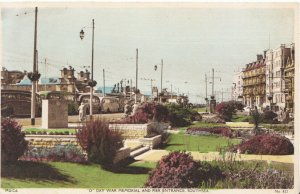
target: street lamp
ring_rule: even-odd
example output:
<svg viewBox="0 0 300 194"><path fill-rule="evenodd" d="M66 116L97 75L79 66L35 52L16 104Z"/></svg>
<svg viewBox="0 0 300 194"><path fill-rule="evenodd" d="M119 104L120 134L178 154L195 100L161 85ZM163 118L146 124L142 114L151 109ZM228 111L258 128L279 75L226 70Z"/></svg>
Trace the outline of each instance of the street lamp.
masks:
<svg viewBox="0 0 300 194"><path fill-rule="evenodd" d="M35 21L34 38L34 50L33 67L33 72L28 73L27 75L29 79L30 79L32 83L31 100L31 125L35 125L35 118L36 100L36 84L39 79L41 75L38 73L37 68L37 51L36 46L37 48L37 15L38 9L39 8L35 7Z"/></svg>
<svg viewBox="0 0 300 194"><path fill-rule="evenodd" d="M94 88L97 84L97 82L93 80L93 70L94 54L94 18L92 21L92 30L93 28L92 33L92 53L91 70L91 80L88 81L88 86L90 86L90 116L92 119L93 113L93 102L92 104L93 98L93 86ZM81 41L84 37L84 33L83 29L81 29L80 34Z"/></svg>
<svg viewBox="0 0 300 194"><path fill-rule="evenodd" d="M163 85L162 84L163 80L162 82L163 78L163 59L161 59L161 95L159 95L160 97L160 101L162 104L162 97L163 93L162 95L163 90L162 92L163 88L162 90ZM154 67L155 72L156 71L158 67L157 66L156 64Z"/></svg>

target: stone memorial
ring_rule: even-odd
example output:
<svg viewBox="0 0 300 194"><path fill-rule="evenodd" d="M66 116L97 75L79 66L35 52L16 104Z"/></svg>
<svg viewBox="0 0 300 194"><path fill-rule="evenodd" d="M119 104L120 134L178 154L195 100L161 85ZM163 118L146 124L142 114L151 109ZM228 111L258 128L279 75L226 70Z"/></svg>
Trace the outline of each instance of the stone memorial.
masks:
<svg viewBox="0 0 300 194"><path fill-rule="evenodd" d="M45 129L54 128L67 128L68 126L68 103L64 100L55 99L51 99L49 100L42 100L42 128L47 128Z"/></svg>

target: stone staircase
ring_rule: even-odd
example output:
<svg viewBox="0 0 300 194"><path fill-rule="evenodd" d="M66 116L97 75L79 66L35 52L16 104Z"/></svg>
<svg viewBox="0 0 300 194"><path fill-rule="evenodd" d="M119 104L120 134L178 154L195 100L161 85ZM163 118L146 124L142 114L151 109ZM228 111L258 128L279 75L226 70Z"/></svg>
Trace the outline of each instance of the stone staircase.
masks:
<svg viewBox="0 0 300 194"><path fill-rule="evenodd" d="M135 158L135 157L140 155L150 150L150 149L149 147L145 147L141 145L140 146L133 148L130 153L130 157Z"/></svg>
<svg viewBox="0 0 300 194"><path fill-rule="evenodd" d="M150 150L150 148L146 146L143 146L140 142L139 140L126 140L125 142L125 146L131 148L130 157L135 158L135 157L140 155Z"/></svg>

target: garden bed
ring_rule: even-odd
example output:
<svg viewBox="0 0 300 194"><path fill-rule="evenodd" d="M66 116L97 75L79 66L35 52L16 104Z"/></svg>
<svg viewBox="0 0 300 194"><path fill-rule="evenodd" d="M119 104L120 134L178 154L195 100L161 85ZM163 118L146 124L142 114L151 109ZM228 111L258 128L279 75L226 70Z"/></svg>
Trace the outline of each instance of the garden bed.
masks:
<svg viewBox="0 0 300 194"><path fill-rule="evenodd" d="M232 135L231 129L227 127L213 127L209 128L205 127L204 128L200 127L191 127L186 130L186 133L190 135L208 135L210 134L223 136L227 137L231 137Z"/></svg>

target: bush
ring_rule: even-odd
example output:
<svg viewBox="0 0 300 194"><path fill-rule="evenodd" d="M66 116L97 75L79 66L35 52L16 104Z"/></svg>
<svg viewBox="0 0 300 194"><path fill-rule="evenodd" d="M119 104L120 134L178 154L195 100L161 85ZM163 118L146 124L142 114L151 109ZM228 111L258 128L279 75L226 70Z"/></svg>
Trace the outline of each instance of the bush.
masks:
<svg viewBox="0 0 300 194"><path fill-rule="evenodd" d="M186 131L187 134L196 135L200 135L202 131L203 132L209 132L211 134L216 134L221 135L227 137L231 137L232 135L231 129L230 129L226 127L215 127L207 128L191 127L193 128L188 128Z"/></svg>
<svg viewBox="0 0 300 194"><path fill-rule="evenodd" d="M294 179L293 175L287 172L283 171L281 167L274 168L275 166L267 164L266 162L252 162L230 161L218 161L214 163L214 166L219 166L223 173L224 178L215 185L214 184L214 188L219 188L250 189L292 189L293 187Z"/></svg>
<svg viewBox="0 0 300 194"><path fill-rule="evenodd" d="M234 150L235 150L239 149L241 153L253 154L272 155L289 155L294 153L294 148L292 143L286 138L282 136L276 135L266 134L261 135L255 136L248 140L238 145Z"/></svg>
<svg viewBox="0 0 300 194"><path fill-rule="evenodd" d="M144 103L138 108L135 114L126 118L121 121L121 123L135 123L137 124L146 123L150 121L154 121L163 122L168 120L168 112L167 108L159 104L153 103Z"/></svg>
<svg viewBox="0 0 300 194"><path fill-rule="evenodd" d="M276 120L274 120L278 115L272 111L271 110L267 110L263 112L262 117L262 121L263 123L274 124L278 123L278 121Z"/></svg>
<svg viewBox="0 0 300 194"><path fill-rule="evenodd" d="M198 171L199 163L195 162L190 154L185 153L181 152L173 152L168 155L163 157L159 162L156 168L150 174L148 180L145 185L146 187L159 188L187 188L196 187L199 185L200 179Z"/></svg>
<svg viewBox="0 0 300 194"><path fill-rule="evenodd" d="M216 107L216 111L220 117L226 121L231 121L233 113L235 113L235 106L232 106L234 105L228 102L223 102L219 103Z"/></svg>
<svg viewBox="0 0 300 194"><path fill-rule="evenodd" d="M19 125L15 120L8 118L6 118L2 120L1 125L1 161L5 163L8 162L16 162L20 156L22 156L24 152L27 148L28 147L28 143L25 139L25 133L21 131L21 125Z"/></svg>
<svg viewBox="0 0 300 194"><path fill-rule="evenodd" d="M88 158L90 162L98 163L105 166L110 166L112 163L117 151L122 147L123 147L123 143L122 138L120 133L116 131L110 130L108 126L108 123L102 120L96 119L98 120L89 121L84 124L78 131L76 135L80 146L87 152Z"/></svg>
<svg viewBox="0 0 300 194"><path fill-rule="evenodd" d="M168 118L169 122L172 127L182 127L190 125L192 121L198 120L196 121L201 121L202 119L201 115L196 111L191 109L180 107L182 106L172 103L171 104L167 104L166 107L167 108L169 112L169 116Z"/></svg>

